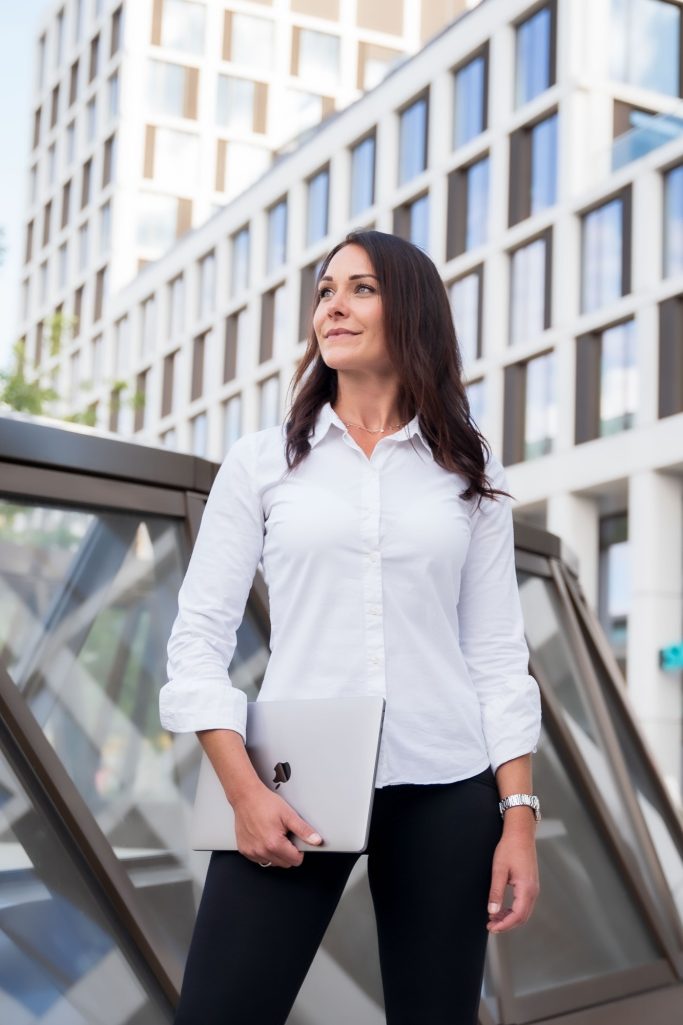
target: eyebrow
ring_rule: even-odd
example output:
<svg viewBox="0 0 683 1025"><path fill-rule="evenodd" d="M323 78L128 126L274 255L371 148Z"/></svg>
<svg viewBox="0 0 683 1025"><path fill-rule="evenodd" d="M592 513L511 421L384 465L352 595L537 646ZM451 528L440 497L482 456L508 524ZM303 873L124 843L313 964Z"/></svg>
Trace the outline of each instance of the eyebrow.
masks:
<svg viewBox="0 0 683 1025"><path fill-rule="evenodd" d="M369 273L360 273L358 274L350 275L348 280L355 280L367 277L375 278L375 280L380 280L375 274ZM330 281L334 280L332 276L326 275L319 280L324 281Z"/></svg>

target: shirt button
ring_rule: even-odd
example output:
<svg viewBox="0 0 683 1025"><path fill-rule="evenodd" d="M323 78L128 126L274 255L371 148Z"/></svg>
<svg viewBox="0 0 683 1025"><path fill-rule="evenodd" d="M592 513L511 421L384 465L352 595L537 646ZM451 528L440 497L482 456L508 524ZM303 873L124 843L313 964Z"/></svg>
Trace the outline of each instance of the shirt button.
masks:
<svg viewBox="0 0 683 1025"><path fill-rule="evenodd" d="M369 611L372 614L376 614L376 615L380 613L380 609L379 606L373 605L374 606L370 606Z"/></svg>
<svg viewBox="0 0 683 1025"><path fill-rule="evenodd" d="M369 557L372 562L376 562L378 557L378 553L377 551L373 551L369 553Z"/></svg>
<svg viewBox="0 0 683 1025"><path fill-rule="evenodd" d="M376 665L379 661L379 657L375 655L371 655L373 656L370 656L370 662Z"/></svg>

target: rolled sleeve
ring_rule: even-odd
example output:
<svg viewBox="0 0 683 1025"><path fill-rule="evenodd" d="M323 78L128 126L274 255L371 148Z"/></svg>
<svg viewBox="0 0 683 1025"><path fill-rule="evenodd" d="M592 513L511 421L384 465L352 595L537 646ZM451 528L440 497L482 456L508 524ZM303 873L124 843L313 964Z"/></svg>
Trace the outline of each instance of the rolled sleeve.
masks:
<svg viewBox="0 0 683 1025"><path fill-rule="evenodd" d="M254 435L245 435L234 443L220 467L208 497L199 530L185 576L178 595L178 610L167 646L167 681L160 691L159 703L161 726L175 733L228 727L246 736L247 698L245 692L232 686L228 670L236 645L236 636L263 548L264 522L261 501L253 476L255 450Z"/></svg>
<svg viewBox="0 0 683 1025"><path fill-rule="evenodd" d="M484 497L473 515L472 534L461 578L458 608L460 647L480 703L483 732L493 772L505 761L537 750L541 721L540 691L536 679L528 673L529 652L526 641L515 564L513 523L511 499L504 495L491 499ZM509 490L506 473L498 460L492 455L487 465L487 474L494 488Z"/></svg>

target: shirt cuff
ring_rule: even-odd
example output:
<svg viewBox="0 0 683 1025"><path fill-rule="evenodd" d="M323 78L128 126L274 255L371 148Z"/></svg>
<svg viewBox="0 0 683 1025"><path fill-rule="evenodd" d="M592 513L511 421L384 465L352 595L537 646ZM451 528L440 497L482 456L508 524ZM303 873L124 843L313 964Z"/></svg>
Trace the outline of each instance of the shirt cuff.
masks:
<svg viewBox="0 0 683 1025"><path fill-rule="evenodd" d="M482 709L482 724L493 773L506 761L536 751L541 729L541 713L540 690L534 677L528 674L519 674L506 677L504 688Z"/></svg>
<svg viewBox="0 0 683 1025"><path fill-rule="evenodd" d="M213 680L173 681L162 686L159 696L159 713L162 727L172 732L194 732L207 729L231 729L239 732L246 744L247 705L248 701L246 693L222 679Z"/></svg>

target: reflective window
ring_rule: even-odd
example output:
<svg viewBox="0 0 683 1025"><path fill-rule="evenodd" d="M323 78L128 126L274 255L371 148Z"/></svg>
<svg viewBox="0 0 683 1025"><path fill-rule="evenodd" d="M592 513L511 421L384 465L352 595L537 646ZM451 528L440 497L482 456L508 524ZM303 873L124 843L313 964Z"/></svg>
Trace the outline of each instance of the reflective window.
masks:
<svg viewBox="0 0 683 1025"><path fill-rule="evenodd" d="M180 274L169 283L168 290L168 326L167 335L169 339L174 338L183 332L185 316L185 282L184 275Z"/></svg>
<svg viewBox="0 0 683 1025"><path fill-rule="evenodd" d="M665 178L664 227L664 275L668 276L683 272L683 164L668 172Z"/></svg>
<svg viewBox="0 0 683 1025"><path fill-rule="evenodd" d="M489 157L485 158L469 166L466 171L467 181L467 213L465 247L468 250L483 244L488 240L489 204Z"/></svg>
<svg viewBox="0 0 683 1025"><path fill-rule="evenodd" d="M136 236L138 246L154 251L163 252L175 241L178 212L178 205L176 197L145 193L139 193L138 201L139 207Z"/></svg>
<svg viewBox="0 0 683 1025"><path fill-rule="evenodd" d="M628 635L628 619L631 603L632 584L631 561L631 550L628 535L628 517L625 512L601 517L599 533L598 617L623 672L625 672Z"/></svg>
<svg viewBox="0 0 683 1025"><path fill-rule="evenodd" d="M279 377L276 375L268 378L259 385L259 429L263 429L269 427L278 425L280 421L279 406Z"/></svg>
<svg viewBox="0 0 683 1025"><path fill-rule="evenodd" d="M268 211L268 229L266 270L270 271L283 264L286 260L287 212L287 203L286 199L278 203Z"/></svg>
<svg viewBox="0 0 683 1025"><path fill-rule="evenodd" d="M200 320L208 315L215 307L216 297L215 254L213 250L198 261L198 299L197 315Z"/></svg>
<svg viewBox="0 0 683 1025"><path fill-rule="evenodd" d="M68 166L75 160L76 133L75 128L75 121L71 121L67 126L66 133L66 160Z"/></svg>
<svg viewBox="0 0 683 1025"><path fill-rule="evenodd" d="M57 278L58 288L61 289L65 288L68 280L68 245L65 241L58 249Z"/></svg>
<svg viewBox="0 0 683 1025"><path fill-rule="evenodd" d="M250 231L248 225L235 234L232 239L231 250L231 280L230 287L231 295L234 296L247 289L249 282L250 236Z"/></svg>
<svg viewBox="0 0 683 1025"><path fill-rule="evenodd" d="M317 124L322 120L323 110L323 101L320 95L295 89L284 88L275 90L271 96L270 105L272 109L270 121L273 130L283 139L287 140L306 129Z"/></svg>
<svg viewBox="0 0 683 1025"><path fill-rule="evenodd" d="M197 54L204 54L204 33L205 5L187 0L163 0L163 10L161 28L161 42L163 46Z"/></svg>
<svg viewBox="0 0 683 1025"><path fill-rule="evenodd" d="M467 275L453 282L449 288L449 295L456 335L465 369L480 356L479 324L480 320L480 274L475 272Z"/></svg>
<svg viewBox="0 0 683 1025"><path fill-rule="evenodd" d="M96 135L97 123L97 115L96 96L93 96L88 102L86 109L86 142L89 143L93 141Z"/></svg>
<svg viewBox="0 0 683 1025"><path fill-rule="evenodd" d="M242 430L242 410L241 395L237 394L224 402L223 407L223 458L235 442L241 436Z"/></svg>
<svg viewBox="0 0 683 1025"><path fill-rule="evenodd" d="M486 410L485 405L486 383L484 378L470 383L466 387L466 391L470 408L470 412L471 416L479 430L484 431Z"/></svg>
<svg viewBox="0 0 683 1025"><path fill-rule="evenodd" d="M555 204L557 197L557 131L558 119L556 113L531 127L531 178L530 211L533 214Z"/></svg>
<svg viewBox="0 0 683 1025"><path fill-rule="evenodd" d="M549 352L529 360L526 365L526 391L524 444L523 459L532 459L553 451L558 426L556 388L556 361L554 352Z"/></svg>
<svg viewBox="0 0 683 1025"><path fill-rule="evenodd" d="M619 197L601 206L583 216L582 261L582 312L589 312L614 301L622 295L622 248L624 244L623 233L623 202Z"/></svg>
<svg viewBox="0 0 683 1025"><path fill-rule="evenodd" d="M679 4L660 0L611 0L609 41L610 45L610 73L617 80L672 96L680 96L680 59L681 8Z"/></svg>
<svg viewBox="0 0 683 1025"><path fill-rule="evenodd" d="M427 193L408 205L408 228L409 232L408 236L408 240L426 252L429 250L429 197Z"/></svg>
<svg viewBox="0 0 683 1025"><path fill-rule="evenodd" d="M630 320L603 331L601 341L600 390L600 435L607 435L631 428L635 423L635 414L638 404L639 382L637 364L635 322Z"/></svg>
<svg viewBox="0 0 683 1025"><path fill-rule="evenodd" d="M107 101L108 116L111 120L119 113L119 72L117 71L109 77L107 85L108 96Z"/></svg>
<svg viewBox="0 0 683 1025"><path fill-rule="evenodd" d="M273 22L268 19L241 14L233 13L231 29L231 60L248 66L254 69L270 69L273 63L274 49L274 41Z"/></svg>
<svg viewBox="0 0 683 1025"><path fill-rule="evenodd" d="M546 326L546 238L539 238L524 246L519 247L511 255L510 318L509 344L513 345L528 341L544 331Z"/></svg>
<svg viewBox="0 0 683 1025"><path fill-rule="evenodd" d="M350 215L355 216L370 207L374 204L375 179L375 149L376 143L375 136L371 135L364 139L351 149L351 176Z"/></svg>
<svg viewBox="0 0 683 1025"><path fill-rule="evenodd" d="M217 86L216 115L216 123L222 127L251 132L253 127L256 84L252 81L219 74Z"/></svg>
<svg viewBox="0 0 683 1025"><path fill-rule="evenodd" d="M114 365L117 378L122 378L127 374L130 361L130 340L129 321L128 316L124 316L117 321L114 327Z"/></svg>
<svg viewBox="0 0 683 1025"><path fill-rule="evenodd" d="M309 180L307 190L307 221L306 242L308 246L324 237L328 231L329 179L329 169L325 168Z"/></svg>
<svg viewBox="0 0 683 1025"><path fill-rule="evenodd" d="M339 86L340 40L338 36L302 28L298 30L299 43L298 74L305 82L309 83L317 90L333 94Z"/></svg>
<svg viewBox="0 0 683 1025"><path fill-rule="evenodd" d="M99 232L99 255L101 256L108 252L111 244L111 201L107 201L100 209Z"/></svg>
<svg viewBox="0 0 683 1025"><path fill-rule="evenodd" d="M192 195L196 187L199 173L199 137L194 134L156 126L154 133L155 142L154 161L154 179L160 186L185 195Z"/></svg>
<svg viewBox="0 0 683 1025"><path fill-rule="evenodd" d="M454 77L454 112L453 145L456 148L471 140L486 129L486 58L479 56L457 71Z"/></svg>
<svg viewBox="0 0 683 1025"><path fill-rule="evenodd" d="M190 420L191 446L191 450L194 455L204 457L207 455L207 433L208 421L207 412L202 412Z"/></svg>
<svg viewBox="0 0 683 1025"><path fill-rule="evenodd" d="M78 236L78 267L79 271L83 271L88 264L89 256L89 222L86 222L80 226Z"/></svg>
<svg viewBox="0 0 683 1025"><path fill-rule="evenodd" d="M142 302L140 308L140 353L145 354L154 351L156 339L156 297L152 295Z"/></svg>
<svg viewBox="0 0 683 1025"><path fill-rule="evenodd" d="M282 356L286 349L289 340L290 326L290 305L288 301L288 291L286 283L273 291L273 333L272 342L273 356L277 358Z"/></svg>
<svg viewBox="0 0 683 1025"><path fill-rule="evenodd" d="M549 8L542 8L517 27L516 38L516 107L520 106L537 96L551 85L551 48L553 44L551 13Z"/></svg>
<svg viewBox="0 0 683 1025"><path fill-rule="evenodd" d="M400 113L399 138L399 184L406 182L422 172L427 167L427 122L428 104L427 97L423 96Z"/></svg>
<svg viewBox="0 0 683 1025"><path fill-rule="evenodd" d="M185 76L187 71L183 66L157 60L148 60L147 65L146 100L148 109L155 114L182 117L184 112Z"/></svg>
<svg viewBox="0 0 683 1025"><path fill-rule="evenodd" d="M231 198L244 190L267 170L271 162L271 153L266 147L242 142L231 141L227 143L226 172L224 187L227 198Z"/></svg>

